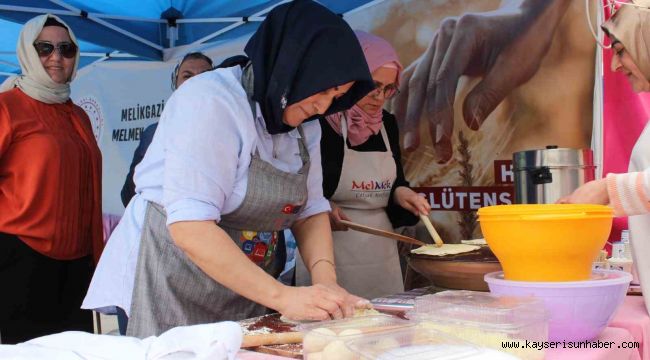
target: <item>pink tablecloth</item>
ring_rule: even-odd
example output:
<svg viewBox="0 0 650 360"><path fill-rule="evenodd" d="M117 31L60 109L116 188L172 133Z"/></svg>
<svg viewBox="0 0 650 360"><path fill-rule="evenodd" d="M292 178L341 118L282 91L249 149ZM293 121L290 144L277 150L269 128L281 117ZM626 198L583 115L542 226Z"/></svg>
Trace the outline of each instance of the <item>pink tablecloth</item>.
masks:
<svg viewBox="0 0 650 360"><path fill-rule="evenodd" d="M637 360L641 359L638 349L634 348L622 348L623 343L626 343L626 346L630 346L629 342L635 341L630 332L625 329L608 327L601 334L598 338L591 341L592 343L597 341L604 342L613 342L612 348L608 349L603 348L597 349L551 349L547 350L545 359L549 360L626 360Z"/></svg>
<svg viewBox="0 0 650 360"><path fill-rule="evenodd" d="M602 343L607 342L613 342L612 348L608 349L604 348L596 349L550 349L546 350L545 360L640 360L641 357L637 348L625 348L621 346L624 342L627 344L636 341L627 329L608 327L601 334L598 338L591 341L592 343L599 341ZM241 350L237 356L237 360L280 360L288 358Z"/></svg>
<svg viewBox="0 0 650 360"><path fill-rule="evenodd" d="M624 304L620 307L610 325L610 327L623 328L629 331L634 339L640 343L639 353L643 360L650 360L650 329L650 318L644 304L642 296L628 296L625 300Z"/></svg>
<svg viewBox="0 0 650 360"><path fill-rule="evenodd" d="M267 354L248 351L244 350L240 350L236 358L238 360L279 360L292 359L290 358L284 357Z"/></svg>
<svg viewBox="0 0 650 360"><path fill-rule="evenodd" d="M595 341L605 342L610 341L614 342L612 349L548 349L546 355L546 360L608 360L612 359L621 360L650 360L650 319L641 296L628 296L617 312L610 324ZM277 360L289 358L243 351L238 354L237 360ZM619 348L624 342L639 342L639 348Z"/></svg>

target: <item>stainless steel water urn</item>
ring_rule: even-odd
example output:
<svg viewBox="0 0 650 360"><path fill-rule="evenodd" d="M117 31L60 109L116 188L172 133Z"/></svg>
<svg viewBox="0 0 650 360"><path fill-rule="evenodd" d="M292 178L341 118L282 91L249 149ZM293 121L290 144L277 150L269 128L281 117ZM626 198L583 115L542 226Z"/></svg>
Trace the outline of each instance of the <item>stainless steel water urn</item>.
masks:
<svg viewBox="0 0 650 360"><path fill-rule="evenodd" d="M513 154L513 164L515 195L515 203L522 204L543 204L554 203L560 198L570 194L581 185L595 178L595 167L593 163L593 153L591 149L582 149L560 148L551 144L544 149L517 152Z"/></svg>

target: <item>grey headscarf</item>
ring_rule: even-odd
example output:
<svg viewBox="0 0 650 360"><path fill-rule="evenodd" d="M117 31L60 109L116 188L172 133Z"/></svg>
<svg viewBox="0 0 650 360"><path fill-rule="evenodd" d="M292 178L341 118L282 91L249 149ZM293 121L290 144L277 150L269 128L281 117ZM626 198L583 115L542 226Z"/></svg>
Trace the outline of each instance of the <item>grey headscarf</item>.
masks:
<svg viewBox="0 0 650 360"><path fill-rule="evenodd" d="M77 51L73 71L71 76L67 83L61 84L54 82L45 70L35 49L33 44L41 32L48 18L52 18L64 25L67 29L71 40L78 48L78 43L74 34L68 25L63 22L59 17L51 14L44 14L36 17L28 21L22 28L17 45L17 55L22 70L22 74L4 82L0 91L18 87L25 93L32 98L48 104L65 103L70 98L70 87L69 83L75 78L77 69L79 62L79 51Z"/></svg>

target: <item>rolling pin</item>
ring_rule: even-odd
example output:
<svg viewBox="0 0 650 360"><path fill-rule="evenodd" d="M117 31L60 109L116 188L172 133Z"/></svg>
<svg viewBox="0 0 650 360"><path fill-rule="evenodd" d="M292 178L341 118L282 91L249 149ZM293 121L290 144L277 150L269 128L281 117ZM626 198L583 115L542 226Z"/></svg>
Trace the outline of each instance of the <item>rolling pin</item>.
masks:
<svg viewBox="0 0 650 360"><path fill-rule="evenodd" d="M303 341L303 334L300 332L283 332L285 333L255 334L244 335L241 348L249 348L267 345L278 345L300 343ZM389 325L385 326L379 326L361 330L362 333L372 333L389 330L402 328L404 325Z"/></svg>
<svg viewBox="0 0 650 360"><path fill-rule="evenodd" d="M303 334L300 332L285 332L284 333L254 334L244 335L241 347L244 348L256 347L266 345L277 345L286 344L301 343L303 339Z"/></svg>
<svg viewBox="0 0 650 360"><path fill-rule="evenodd" d="M421 220L424 224L430 235L433 239L436 247L440 247L444 244L441 238L433 226L428 216L429 215L426 215L420 214L420 218Z"/></svg>

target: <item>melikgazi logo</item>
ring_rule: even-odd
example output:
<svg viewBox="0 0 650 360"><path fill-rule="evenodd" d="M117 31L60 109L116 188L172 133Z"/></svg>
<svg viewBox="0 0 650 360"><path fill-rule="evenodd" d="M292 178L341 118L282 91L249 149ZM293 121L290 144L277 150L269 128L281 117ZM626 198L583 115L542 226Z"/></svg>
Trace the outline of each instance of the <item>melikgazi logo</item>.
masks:
<svg viewBox="0 0 650 360"><path fill-rule="evenodd" d="M351 191L383 191L390 190L392 186L392 181L390 180L376 181L378 180L371 180L357 181L353 180L352 182Z"/></svg>

